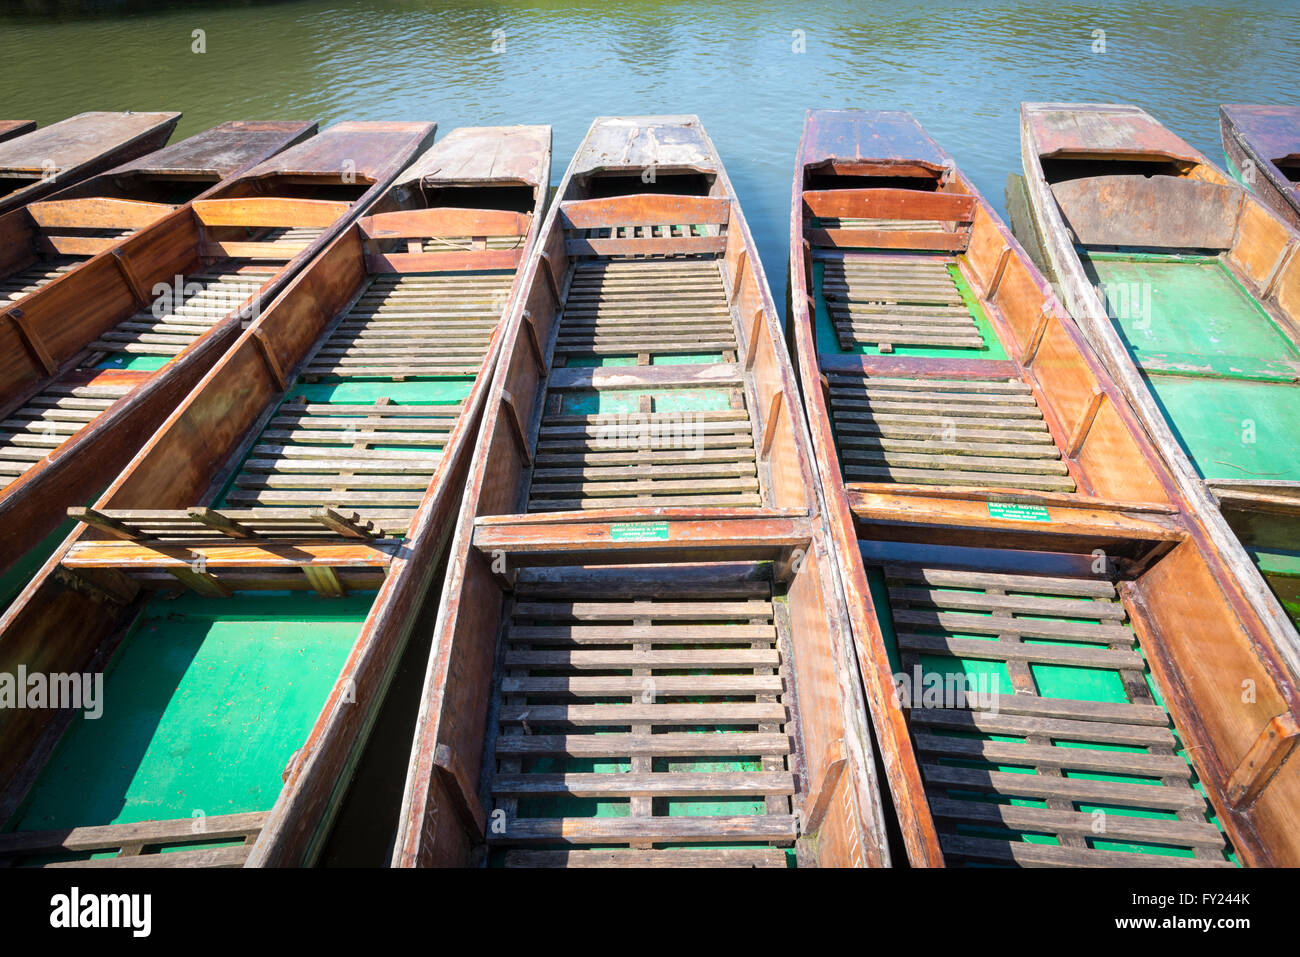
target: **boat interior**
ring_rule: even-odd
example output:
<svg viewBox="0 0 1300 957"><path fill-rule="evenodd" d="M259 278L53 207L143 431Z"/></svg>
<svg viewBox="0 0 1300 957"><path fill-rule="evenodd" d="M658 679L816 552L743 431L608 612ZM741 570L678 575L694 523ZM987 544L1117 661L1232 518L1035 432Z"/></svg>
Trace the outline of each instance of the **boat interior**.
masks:
<svg viewBox="0 0 1300 957"><path fill-rule="evenodd" d="M1136 164L1125 156L1045 157L1041 166L1086 275L1180 445L1220 503L1225 516L1294 622L1300 613L1296 599L1300 586L1300 452L1293 438L1300 427L1300 259L1297 235L1254 199L1190 152Z"/></svg>
<svg viewBox="0 0 1300 957"><path fill-rule="evenodd" d="M156 422L183 397L202 371L191 362L186 382L156 374L192 351L219 356L329 231L352 212L358 196L375 187L375 164L345 172L329 154L374 142L393 144L394 134L342 124L282 153L207 197L176 210L127 239L109 255L93 257L65 281L48 284L8 311L0 335L0 496L14 494L60 463L70 443L105 434L97 425L121 400L143 388L171 390L171 399L161 401ZM4 557L1 596L13 595L71 528L54 523L40 530L47 538L40 547ZM313 174L293 158L302 151L321 164ZM109 474L78 503L87 505L108 484ZM261 170L283 164L302 166L291 175Z"/></svg>
<svg viewBox="0 0 1300 957"><path fill-rule="evenodd" d="M485 862L490 866L794 866L800 863L879 863L886 858L868 732L853 710L846 626L838 617L829 556L808 525L815 494L791 373L783 357L777 318L746 227L711 145L694 117L596 121L562 185L505 343L451 564L394 860L398 865Z"/></svg>
<svg viewBox="0 0 1300 957"><path fill-rule="evenodd" d="M223 180L243 167L315 133L315 123L226 123L84 181L0 217L0 301L15 302L78 265L217 186Z"/></svg>
<svg viewBox="0 0 1300 957"><path fill-rule="evenodd" d="M1179 515L1169 480L1117 391L1009 232L949 160L906 114L811 114L796 180L793 338L830 498L840 500L840 553L848 556L845 573L867 691L884 751L902 756L889 775L912 861L958 865L1230 865L1243 851L1223 831L1224 812L1247 855L1281 836L1294 783L1274 783L1246 758L1288 711L1288 693L1234 616L1234 605ZM1268 689L1267 700L1234 708L1234 690L1246 674ZM885 159L866 159L851 147L861 125Z"/></svg>
<svg viewBox="0 0 1300 957"><path fill-rule="evenodd" d="M462 185L447 177L398 184L307 267L251 326L94 507L70 510L84 525L0 636L10 655L48 641L61 670L76 671L89 659L107 662L104 695L123 702L97 722L72 722L56 741L15 725L5 731L4 764L14 782L4 795L10 834L0 834L0 859L25 863L87 859L175 865L243 864L251 854L302 854L301 848L257 848L272 806L321 744L339 700L379 702L407 635L376 623L373 608L388 608L426 590L448 539L482 408L498 323L509 304L516 270L537 231L549 173L549 128L455 130L443 143L476 134L484 151L506 136L536 178ZM222 199L263 231L281 228L288 199ZM239 245L286 244L299 241L276 231ZM328 185L315 184L312 202L334 209ZM198 808L208 818L199 839L191 825ZM222 214L209 221L225 228L236 217ZM476 204L441 205L448 196ZM426 166L445 155L435 146Z"/></svg>

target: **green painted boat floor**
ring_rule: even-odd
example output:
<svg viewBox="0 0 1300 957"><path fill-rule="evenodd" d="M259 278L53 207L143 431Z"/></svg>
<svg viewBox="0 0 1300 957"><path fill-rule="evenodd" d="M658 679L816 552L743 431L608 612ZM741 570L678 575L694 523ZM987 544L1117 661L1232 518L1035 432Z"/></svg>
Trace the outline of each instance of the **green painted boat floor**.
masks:
<svg viewBox="0 0 1300 957"><path fill-rule="evenodd" d="M726 389L632 389L568 390L561 393L561 415L638 414L642 396L650 396L656 413L722 411L731 409L731 391Z"/></svg>
<svg viewBox="0 0 1300 957"><path fill-rule="evenodd" d="M1084 253L1082 257L1091 279L1102 286L1110 299L1113 320L1179 443L1203 478L1215 479L1300 481L1300 392L1291 380L1300 368L1300 351L1219 259L1196 256L1181 257L1141 254Z"/></svg>
<svg viewBox="0 0 1300 957"><path fill-rule="evenodd" d="M985 311L953 259L946 266L983 341L983 348L931 346L898 346L888 355L898 357L932 357L974 359L1007 360L1008 356ZM853 354L876 356L884 355L877 346L858 346L848 349L843 348L836 333L823 288L825 268L825 262L815 261L813 265L813 278L815 309L815 332L817 353L838 355ZM932 262L935 256L918 257ZM897 255L897 251L881 250L892 255Z"/></svg>
<svg viewBox="0 0 1300 957"><path fill-rule="evenodd" d="M1119 672L1095 667L1035 664L1029 665L1038 694L1043 697L1123 704L1131 703ZM1014 687L1005 662L965 657L919 654L923 675L936 674L959 678L985 676L986 680L996 678L997 687L1006 691ZM866 569L871 595L894 674L907 674L900 656L888 589L881 568L869 564ZM1087 845L1095 849L1177 857L1193 857L1190 849L1089 838ZM959 831L965 835L1050 845L1060 843L1054 836L1028 832L1010 832L1002 828L962 824ZM1164 810L1075 802L1075 811L1178 821L1177 813ZM1066 776L1083 780L1150 785L1153 779L1110 773L1092 773L1070 770ZM943 758L943 765L1005 772L1035 774L1032 768ZM1057 746L1121 752L1142 752L1144 748L1102 743L1059 740ZM1066 640L1046 640L1026 638L1024 643L1087 648L1098 645ZM1023 738L1005 735L962 733L953 736L1019 743ZM941 632L953 638L996 641L991 635L946 629ZM1189 765L1192 786L1204 796L1204 791L1180 741L1175 752ZM988 793L949 791L962 799L998 802L998 797ZM1161 708L1165 707L1148 668L1144 669L1144 679L1153 699ZM1010 797L1007 802L1013 806L1048 807L1046 801ZM1069 621L1063 617L1021 615L1017 617L1049 621ZM1206 820L1221 829L1208 802ZM939 591L964 591L944 587Z"/></svg>
<svg viewBox="0 0 1300 957"><path fill-rule="evenodd" d="M174 357L168 356L142 354L132 355L120 354L103 360L95 365L94 369L101 370L156 371L166 365Z"/></svg>
<svg viewBox="0 0 1300 957"><path fill-rule="evenodd" d="M313 725L371 607L374 593L329 599L306 593L240 594L230 599L210 599L192 595L153 599L106 669L100 719L75 718L10 826L16 830L41 830L218 815L269 810L282 788L282 771Z"/></svg>

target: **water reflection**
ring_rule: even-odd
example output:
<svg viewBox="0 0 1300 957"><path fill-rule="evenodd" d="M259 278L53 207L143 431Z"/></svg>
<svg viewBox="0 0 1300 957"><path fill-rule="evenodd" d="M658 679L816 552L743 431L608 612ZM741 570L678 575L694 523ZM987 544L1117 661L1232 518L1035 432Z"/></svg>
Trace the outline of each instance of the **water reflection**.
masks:
<svg viewBox="0 0 1300 957"><path fill-rule="evenodd" d="M85 109L183 109L182 136L229 118L437 119L443 129L474 123L550 122L554 125L557 179L594 114L692 112L700 114L723 156L747 211L779 299L785 266L789 181L804 108L820 106L899 108L914 112L1000 208L1004 175L1020 165L1016 108L1021 99L1137 101L1213 157L1219 154L1215 110L1224 101L1285 102L1300 77L1300 56L1293 41L1300 17L1293 2L1238 3L1138 2L1095 9L1020 2L810 2L791 8L766 0L595 3L521 2L287 2L237 5L196 3L143 11L138 0L107 4L62 0L60 17L11 16L0 21L0 60L36 66L5 71L5 114L48 122ZM207 53L191 53L194 30L204 30ZM51 6L38 0L0 5L9 11Z"/></svg>

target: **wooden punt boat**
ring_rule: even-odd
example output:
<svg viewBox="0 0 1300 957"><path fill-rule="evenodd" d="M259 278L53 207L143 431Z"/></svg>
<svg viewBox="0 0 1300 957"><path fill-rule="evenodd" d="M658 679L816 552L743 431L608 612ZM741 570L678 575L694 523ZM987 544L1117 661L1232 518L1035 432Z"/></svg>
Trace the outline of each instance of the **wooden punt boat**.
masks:
<svg viewBox="0 0 1300 957"><path fill-rule="evenodd" d="M31 132L37 128L37 124L33 121L15 120L0 120L0 142Z"/></svg>
<svg viewBox="0 0 1300 957"><path fill-rule="evenodd" d="M37 712L3 712L0 811L10 833L0 834L0 861L55 862L71 857L109 865L301 865L317 856L451 533L500 338L494 329L511 302L516 273L540 231L549 177L549 127L459 128L425 153L361 219L338 237L295 278L191 393L92 509L78 511L84 522L0 622L3 669L106 670L103 717L94 722Z"/></svg>
<svg viewBox="0 0 1300 957"><path fill-rule="evenodd" d="M105 253L142 228L152 224L180 205L205 196L226 181L317 132L314 122L253 122L233 121L222 124L100 174L0 216L0 302L7 307L21 302L27 295L98 254Z"/></svg>
<svg viewBox="0 0 1300 957"><path fill-rule="evenodd" d="M177 112L140 113L128 112L87 112L0 143L0 213L4 213L100 172L160 148L169 138L182 115Z"/></svg>
<svg viewBox="0 0 1300 957"><path fill-rule="evenodd" d="M1300 448L1294 439L1300 427L1300 235L1253 195L1229 180L1202 155L1141 110L1131 106L1023 104L1022 143L1030 210L1044 259L1064 301L1135 411L1256 609L1270 624L1273 642L1285 655L1290 673L1300 675L1300 640L1294 628L1300 612Z"/></svg>
<svg viewBox="0 0 1300 957"><path fill-rule="evenodd" d="M1246 183L1264 203L1294 228L1300 229L1300 106L1278 106L1231 104L1219 107L1221 135L1229 172L1238 180Z"/></svg>
<svg viewBox="0 0 1300 957"><path fill-rule="evenodd" d="M355 218L432 139L434 123L341 123L267 160L203 198L180 207L113 248L0 313L0 517L0 602L11 597L68 532L66 508L90 503L237 337L241 328L308 261Z"/></svg>
<svg viewBox="0 0 1300 957"><path fill-rule="evenodd" d="M791 862L877 866L889 862L868 726L852 661L848 625L820 524L813 467L778 318L753 242L723 166L697 117L597 118L567 169L509 318L448 565L394 851L395 866L460 865L484 858L511 866L785 866Z"/></svg>
<svg viewBox="0 0 1300 957"><path fill-rule="evenodd" d="M1198 519L1189 510L1125 398L991 207L909 114L893 112L813 111L807 117L793 183L789 326L868 699L909 859L916 864L1203 865L1296 863L1300 858L1294 811L1298 804L1294 676Z"/></svg>

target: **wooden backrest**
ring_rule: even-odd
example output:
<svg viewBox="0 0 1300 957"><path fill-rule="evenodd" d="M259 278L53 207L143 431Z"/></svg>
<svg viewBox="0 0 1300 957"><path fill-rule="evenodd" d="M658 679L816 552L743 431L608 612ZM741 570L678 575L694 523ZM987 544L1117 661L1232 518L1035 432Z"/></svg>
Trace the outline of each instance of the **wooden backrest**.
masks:
<svg viewBox="0 0 1300 957"><path fill-rule="evenodd" d="M193 212L203 231L202 256L212 258L248 258L288 261L307 248L308 240L289 240L267 241L236 239L212 239L209 230L241 226L246 229L293 228L327 229L351 209L351 204L343 201L309 200L272 197L239 197L235 198L194 201L192 205Z"/></svg>
<svg viewBox="0 0 1300 957"><path fill-rule="evenodd" d="M971 195L892 188L857 188L837 190L810 190L803 193L803 209L806 220L805 237L812 245L837 248L877 248L958 251L966 249L976 204ZM859 219L951 223L951 228L890 229L813 225L814 220L841 221Z"/></svg>
<svg viewBox="0 0 1300 957"><path fill-rule="evenodd" d="M726 199L670 194L632 194L605 198L563 202L559 211L560 222L566 231L611 230L610 238L577 236L565 241L568 255L589 256L716 254L726 250L725 227L730 217L730 201ZM671 235L673 227L691 227L695 226L717 227L712 235ZM633 235L623 238L616 237L617 230L630 230ZM645 236L636 235L643 230L652 234Z"/></svg>
<svg viewBox="0 0 1300 957"><path fill-rule="evenodd" d="M517 269L521 262L523 243L519 241L514 248L488 248L487 240L491 238L514 238L527 236L532 220L531 215L508 210L442 207L402 210L368 216L359 220L360 231L366 241L368 269L375 273ZM378 243L404 239L409 241L407 252L381 252ZM445 240L444 248L424 249L423 240Z"/></svg>
<svg viewBox="0 0 1300 957"><path fill-rule="evenodd" d="M1087 177L1055 183L1050 189L1078 243L1090 246L1125 246L1221 250L1231 248L1243 193L1233 186L1177 177L1132 174Z"/></svg>

